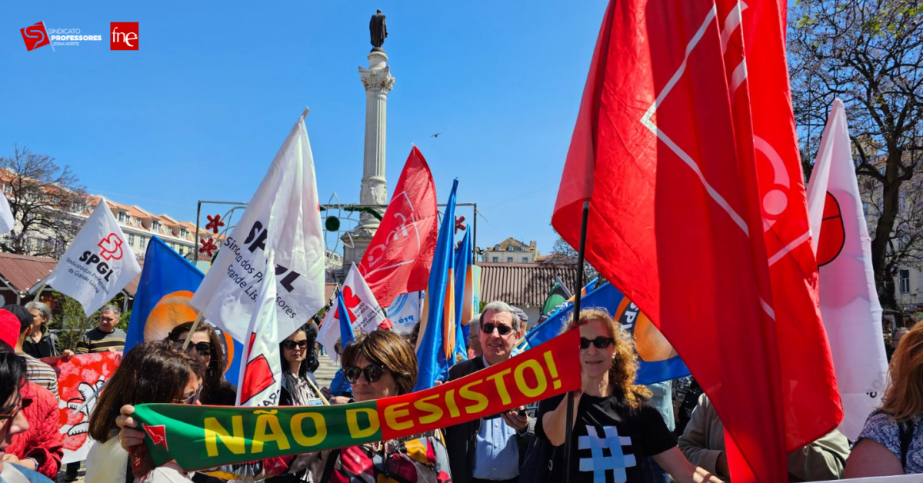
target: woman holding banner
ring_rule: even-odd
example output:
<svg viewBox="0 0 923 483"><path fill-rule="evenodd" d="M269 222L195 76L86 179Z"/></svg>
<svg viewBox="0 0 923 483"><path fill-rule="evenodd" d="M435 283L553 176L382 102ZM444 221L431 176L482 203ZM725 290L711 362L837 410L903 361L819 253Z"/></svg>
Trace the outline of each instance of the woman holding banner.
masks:
<svg viewBox="0 0 923 483"><path fill-rule="evenodd" d="M580 483L606 480L611 473L616 481L643 483L642 460L650 456L679 483L720 482L714 476L690 463L676 445L676 439L669 431L657 410L647 402L650 392L642 386L635 385L637 357L630 339L605 311L597 309L581 311L579 322L571 321L565 330L579 327L582 388L574 393L574 419L571 440L570 482ZM564 445L566 434L566 396L560 395L541 402L537 414L536 436L547 439L555 448L549 481L565 481ZM611 456L604 456L603 448L609 448Z"/></svg>
<svg viewBox="0 0 923 483"><path fill-rule="evenodd" d="M370 480L382 483L396 483L403 480L401 475L413 474L419 476L416 481L446 482L451 480L447 453L439 430L430 433L300 456L292 465L292 471L297 471L301 468L309 468L315 481L321 482L332 481L363 483ZM351 383L355 402L364 402L412 392L417 377L417 360L412 348L403 338L391 331L379 330L359 338L344 349L342 363L345 378ZM343 461L350 462L344 466Z"/></svg>
<svg viewBox="0 0 923 483"><path fill-rule="evenodd" d="M89 418L89 436L98 442L92 446L86 460L86 480L96 483L123 483L134 480L129 464L129 454L120 445L116 420L120 408L126 404L161 403L198 404L205 367L199 359L177 349L172 342L155 341L141 344L131 349L124 357L99 398ZM151 468L146 481L193 481L177 466L169 463L159 468Z"/></svg>

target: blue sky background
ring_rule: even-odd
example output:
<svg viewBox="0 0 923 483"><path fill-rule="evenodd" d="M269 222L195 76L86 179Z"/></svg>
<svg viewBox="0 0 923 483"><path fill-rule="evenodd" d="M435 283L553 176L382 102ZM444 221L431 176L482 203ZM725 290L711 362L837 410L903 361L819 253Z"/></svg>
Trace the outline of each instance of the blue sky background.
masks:
<svg viewBox="0 0 923 483"><path fill-rule="evenodd" d="M575 2L479 2L469 3L391 1L313 2L19 2L5 6L0 21L0 55L6 67L0 85L0 156L12 156L14 143L72 166L89 192L187 220L194 220L197 200L249 200L283 139L306 105L312 109L307 119L322 203L336 192L342 202L358 202L363 156L365 97L357 66L367 66L369 17L380 7L386 15L390 35L384 46L396 81L388 102L387 173L390 194L413 142L420 147L432 169L440 202L444 202L454 176L460 179L458 202L476 202L486 218L478 221L478 245L495 244L508 236L538 241L539 249L547 254L556 238L550 226L551 211L605 4L603 0ZM19 29L40 21L50 28L80 28L82 34L102 35L103 41L26 51ZM110 51L108 38L110 21L140 21L140 51ZM470 220L472 211L459 209Z"/></svg>

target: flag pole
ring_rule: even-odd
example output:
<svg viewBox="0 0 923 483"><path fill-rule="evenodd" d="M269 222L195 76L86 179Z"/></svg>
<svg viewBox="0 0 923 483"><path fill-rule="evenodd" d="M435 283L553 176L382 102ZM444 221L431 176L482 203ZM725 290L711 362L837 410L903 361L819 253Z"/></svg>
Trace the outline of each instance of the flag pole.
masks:
<svg viewBox="0 0 923 483"><path fill-rule="evenodd" d="M582 219L577 266L577 276L576 293L574 305L574 321L579 323L580 317L584 267L585 261L585 253L586 235L588 222L589 202L588 200L584 202L582 213ZM566 415L565 438L565 483L570 482L571 466L571 444L574 414L574 391L568 393L567 398Z"/></svg>
<svg viewBox="0 0 923 483"><path fill-rule="evenodd" d="M182 348L183 351L186 351L192 338L192 337L203 318L203 312L199 311L197 314L196 318L193 322Z"/></svg>

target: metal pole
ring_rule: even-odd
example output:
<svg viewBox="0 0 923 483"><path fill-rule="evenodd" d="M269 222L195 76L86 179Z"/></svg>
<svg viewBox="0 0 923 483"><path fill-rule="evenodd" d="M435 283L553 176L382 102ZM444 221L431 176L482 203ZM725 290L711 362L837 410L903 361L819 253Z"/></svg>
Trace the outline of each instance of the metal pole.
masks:
<svg viewBox="0 0 923 483"><path fill-rule="evenodd" d="M200 225L201 211L202 202L200 199L197 204L197 217L196 226L195 237L193 245L191 262L196 266L198 259L199 232ZM189 337L190 339L192 334L191 333Z"/></svg>
<svg viewBox="0 0 923 483"><path fill-rule="evenodd" d="M581 230L578 255L577 272L577 285L575 293L574 314L574 321L578 322L580 318L584 265L584 259L589 206L589 201L585 201L583 206ZM570 482L571 466L572 427L574 423L574 392L568 392L567 399L565 437L565 483Z"/></svg>
<svg viewBox="0 0 923 483"><path fill-rule="evenodd" d="M474 214L473 219L472 247L473 255L472 259L472 263L476 262L477 245L476 241L477 231L477 218L478 214L477 207L477 203L474 203Z"/></svg>

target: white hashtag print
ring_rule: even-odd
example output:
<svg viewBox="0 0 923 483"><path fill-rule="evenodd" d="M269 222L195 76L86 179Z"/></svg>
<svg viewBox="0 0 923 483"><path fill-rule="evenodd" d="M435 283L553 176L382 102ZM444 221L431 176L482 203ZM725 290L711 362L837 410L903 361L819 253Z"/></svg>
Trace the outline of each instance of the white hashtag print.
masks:
<svg viewBox="0 0 923 483"><path fill-rule="evenodd" d="M594 426L587 426L587 436L579 436L578 441L578 449L591 449L591 458L579 458L579 471L594 471L594 483L606 483L606 470L613 470L614 482L625 483L627 479L625 468L636 466L636 460L634 455L623 455L622 446L631 446L631 438L618 435L616 427L607 426L603 427L605 434L605 439L600 439ZM610 456L604 456L603 448L609 448Z"/></svg>

